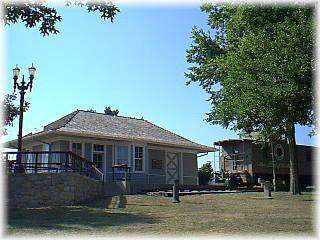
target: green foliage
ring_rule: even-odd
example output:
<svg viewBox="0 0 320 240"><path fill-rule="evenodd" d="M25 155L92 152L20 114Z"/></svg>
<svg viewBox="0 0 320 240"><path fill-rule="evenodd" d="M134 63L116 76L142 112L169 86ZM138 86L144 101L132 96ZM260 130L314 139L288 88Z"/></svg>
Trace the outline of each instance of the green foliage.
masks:
<svg viewBox="0 0 320 240"><path fill-rule="evenodd" d="M119 110L118 109L112 110L113 109L109 106L106 106L104 110L104 114L114 116L118 116L119 112ZM88 112L97 113L97 111L95 109L91 108L87 110Z"/></svg>
<svg viewBox="0 0 320 240"><path fill-rule="evenodd" d="M199 181L199 185L206 185L208 184L211 179L212 181L213 175L213 169L210 162L206 162L201 168L200 167L198 171Z"/></svg>
<svg viewBox="0 0 320 240"><path fill-rule="evenodd" d="M25 24L26 28L32 28L40 24L40 28L39 30L43 36L51 34L56 34L60 31L56 28L56 24L62 20L62 16L58 14L56 9L45 5L44 1L22 1L18 3L9 1L2 1L1 6L4 10L3 20L6 25L14 24L20 21ZM113 22L115 16L120 10L110 1L99 1L97 2L77 0L71 1L66 1L66 6L75 6L86 7L88 12L100 12L102 20L110 19L111 22Z"/></svg>
<svg viewBox="0 0 320 240"><path fill-rule="evenodd" d="M98 112L94 109L90 108L90 109L85 110L92 113L94 113Z"/></svg>
<svg viewBox="0 0 320 240"><path fill-rule="evenodd" d="M193 43L187 51L187 61L192 64L186 75L190 80L186 83L197 82L210 96L211 110L207 115L207 121L214 124L219 124L226 128L249 133L255 132L257 138L266 140L271 139L281 139L284 134L288 135L292 125L297 124L312 126L315 122L313 84L314 58L313 54L314 42L313 7L268 6L228 5L215 6L211 4L205 4L200 8L208 14L208 24L211 28L212 32L194 28L192 32Z"/></svg>
<svg viewBox="0 0 320 240"><path fill-rule="evenodd" d="M2 127L1 134L6 134L6 126L12 126L15 119L19 114L19 107L15 105L15 102L17 98L17 96L14 92L13 94L6 94L3 101L2 100L3 117ZM24 109L23 109L25 113L29 108L30 106L30 104L29 102L25 102Z"/></svg>
<svg viewBox="0 0 320 240"><path fill-rule="evenodd" d="M118 116L119 112L119 110L118 109L112 110L113 109L109 106L106 106L104 110L104 112L106 115L117 116Z"/></svg>

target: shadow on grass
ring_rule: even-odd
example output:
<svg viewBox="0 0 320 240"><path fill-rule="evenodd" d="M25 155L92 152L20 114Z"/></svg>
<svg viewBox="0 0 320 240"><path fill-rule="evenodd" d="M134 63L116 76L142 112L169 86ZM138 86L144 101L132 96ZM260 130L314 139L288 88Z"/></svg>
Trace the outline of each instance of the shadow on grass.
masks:
<svg viewBox="0 0 320 240"><path fill-rule="evenodd" d="M39 230L64 230L95 229L104 228L112 226L118 226L122 225L143 223L144 224L152 224L157 222L156 220L149 216L141 214L136 214L121 212L114 213L107 209L97 208L93 208L86 206L75 206L71 207L51 207L45 208L23 209L10 210L8 213L8 224L10 228L19 229L33 229L34 231Z"/></svg>
<svg viewBox="0 0 320 240"><path fill-rule="evenodd" d="M125 204L129 206L132 205L130 206L135 206L150 207L165 207L169 208L173 206L169 205L164 205L150 204Z"/></svg>
<svg viewBox="0 0 320 240"><path fill-rule="evenodd" d="M105 197L105 198L89 202L84 204L85 205L89 207L99 208L100 209L111 208L115 208L114 199L113 200L111 199L115 197ZM171 207L173 206L162 204L156 204L134 203L127 203L125 199L123 204L126 208L126 206L132 206L151 207ZM113 205L112 203L113 201Z"/></svg>

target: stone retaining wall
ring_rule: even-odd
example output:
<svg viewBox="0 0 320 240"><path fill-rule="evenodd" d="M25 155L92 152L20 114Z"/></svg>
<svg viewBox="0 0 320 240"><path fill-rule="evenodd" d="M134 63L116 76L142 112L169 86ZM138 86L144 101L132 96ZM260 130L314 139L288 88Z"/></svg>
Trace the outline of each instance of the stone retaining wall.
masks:
<svg viewBox="0 0 320 240"><path fill-rule="evenodd" d="M8 185L8 200L7 204L9 208L27 208L66 205L73 205L79 203L84 202L103 196L103 188L102 183L76 173L40 173L36 174L12 174L7 177Z"/></svg>

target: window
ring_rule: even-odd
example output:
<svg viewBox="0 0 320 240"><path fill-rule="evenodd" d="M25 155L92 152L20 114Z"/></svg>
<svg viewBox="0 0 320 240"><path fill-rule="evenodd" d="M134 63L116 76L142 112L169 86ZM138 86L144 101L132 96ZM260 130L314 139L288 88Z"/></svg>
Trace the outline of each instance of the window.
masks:
<svg viewBox="0 0 320 240"><path fill-rule="evenodd" d="M93 162L97 168L101 170L103 166L103 154L99 153L93 153Z"/></svg>
<svg viewBox="0 0 320 240"><path fill-rule="evenodd" d="M98 151L103 152L104 150L104 145L93 144L95 145L93 145L94 147L94 151Z"/></svg>
<svg viewBox="0 0 320 240"><path fill-rule="evenodd" d="M279 161L284 159L284 149L282 145L280 144L276 144L274 148L274 154L275 160Z"/></svg>
<svg viewBox="0 0 320 240"><path fill-rule="evenodd" d="M82 144L80 143L72 143L72 152L73 152L80 156L82 155Z"/></svg>
<svg viewBox="0 0 320 240"><path fill-rule="evenodd" d="M93 144L93 162L98 169L102 170L103 168L104 151L104 145Z"/></svg>
<svg viewBox="0 0 320 240"><path fill-rule="evenodd" d="M237 163L234 159L234 161L232 161L232 168L235 172L237 169Z"/></svg>
<svg viewBox="0 0 320 240"><path fill-rule="evenodd" d="M134 151L135 149L134 154L134 170L137 171L143 171L143 159L144 151L143 153L144 148L139 146L135 146Z"/></svg>
<svg viewBox="0 0 320 240"><path fill-rule="evenodd" d="M128 156L129 152L128 146L118 146L117 149L117 159L116 164L129 164L128 160Z"/></svg>

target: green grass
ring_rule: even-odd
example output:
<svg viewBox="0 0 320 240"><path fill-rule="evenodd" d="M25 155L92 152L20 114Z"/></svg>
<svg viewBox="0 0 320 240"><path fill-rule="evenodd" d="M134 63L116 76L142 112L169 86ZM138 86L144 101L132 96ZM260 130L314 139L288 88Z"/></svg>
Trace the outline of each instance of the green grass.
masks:
<svg viewBox="0 0 320 240"><path fill-rule="evenodd" d="M273 199L262 199L263 193L242 193L240 194L213 194L186 196L180 197L181 203L171 203L171 198L141 195L126 196L127 200L126 209L106 209L106 200L96 201L84 206L57 207L13 210L8 213L8 234L25 236L27 234L61 234L65 235L84 234L95 234L100 235L124 233L149 234L182 234L186 235L192 233L211 234L233 234L240 233L244 234L287 233L314 235L313 222L314 214L314 196L310 193L305 193L300 196L292 196L288 193L273 193Z"/></svg>

